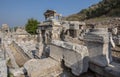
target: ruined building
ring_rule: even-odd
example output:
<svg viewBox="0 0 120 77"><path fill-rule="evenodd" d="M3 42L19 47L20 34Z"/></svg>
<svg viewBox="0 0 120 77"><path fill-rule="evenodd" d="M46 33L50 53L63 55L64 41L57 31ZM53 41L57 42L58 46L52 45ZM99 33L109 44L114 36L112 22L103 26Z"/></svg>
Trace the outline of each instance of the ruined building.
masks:
<svg viewBox="0 0 120 77"><path fill-rule="evenodd" d="M2 24L2 28L1 28L3 32L4 32L8 33L9 31L9 26L6 24Z"/></svg>
<svg viewBox="0 0 120 77"><path fill-rule="evenodd" d="M45 52L45 49L43 48L49 48L49 56L51 57L60 63L63 60L66 67L70 68L73 74L78 76L83 73L88 71L88 67L89 68L93 71L101 76L110 77L118 77L120 73L120 71L118 70L120 67L117 67L120 65L114 62L113 63L111 52L111 47L110 43L114 44L111 40L111 34L109 33L107 28L94 28L94 25L87 28L85 23L84 22L74 21L59 21L55 16L56 13L57 12L48 10L44 13L45 17L45 21L38 25L38 35L39 49L41 54ZM111 71L113 72L110 72Z"/></svg>
<svg viewBox="0 0 120 77"><path fill-rule="evenodd" d="M29 77L73 77L80 76L89 71L90 69L96 76L101 77L119 77L120 75L120 64L113 61L112 52L111 47L115 47L116 43L114 43L113 36L111 35L117 36L116 33L118 34L116 29L113 30L114 35L108 28L99 28L94 26L96 25L92 24L86 24L85 22L75 21L65 21L61 20L61 14L58 14L56 11L52 10L48 10L44 13L45 19L45 21L41 22L38 26L37 33L38 33L37 37L37 41L31 40L18 40L23 38L28 39L28 37L27 32L20 28L16 32L12 34L15 37L9 37L8 39L7 35L3 38L2 36L2 45L6 54L6 59L7 63L1 61L5 61L0 56L0 64L4 63L4 65L3 69L1 64L0 67L3 76L7 77L7 69L9 69L9 72L13 74L16 77L24 76ZM2 51L1 49L0 54L3 54L3 49ZM8 68L6 67L6 63L10 67ZM4 35L4 31L2 34ZM67 66L67 71L66 69Z"/></svg>

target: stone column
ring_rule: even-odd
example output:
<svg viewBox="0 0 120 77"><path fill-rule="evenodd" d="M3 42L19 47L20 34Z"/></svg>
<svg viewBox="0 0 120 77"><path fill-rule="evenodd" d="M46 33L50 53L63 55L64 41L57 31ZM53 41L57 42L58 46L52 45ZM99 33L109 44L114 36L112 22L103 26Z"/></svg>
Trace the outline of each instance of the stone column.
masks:
<svg viewBox="0 0 120 77"><path fill-rule="evenodd" d="M38 38L38 42L42 42L43 41L42 37L42 33L40 29L39 31Z"/></svg>
<svg viewBox="0 0 120 77"><path fill-rule="evenodd" d="M90 60L91 62L96 64L100 66L107 66L112 60L111 51L110 46L110 42L109 38L110 38L108 31L108 29L106 28L100 28L96 29L91 29L90 32L87 33L84 37L85 43L88 49L89 53Z"/></svg>
<svg viewBox="0 0 120 77"><path fill-rule="evenodd" d="M41 57L43 52L43 39L41 30L39 30L38 39L38 45L37 43L36 48L38 52L38 56Z"/></svg>

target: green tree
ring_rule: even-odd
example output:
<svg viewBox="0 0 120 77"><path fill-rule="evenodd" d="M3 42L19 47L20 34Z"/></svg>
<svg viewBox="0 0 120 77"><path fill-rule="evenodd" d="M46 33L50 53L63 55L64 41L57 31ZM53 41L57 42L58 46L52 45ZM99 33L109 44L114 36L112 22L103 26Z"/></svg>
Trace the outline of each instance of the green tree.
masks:
<svg viewBox="0 0 120 77"><path fill-rule="evenodd" d="M39 23L36 19L30 18L32 19L28 19L27 24L26 22L25 28L27 32L34 35L34 34L38 34L36 32L37 26L40 22Z"/></svg>

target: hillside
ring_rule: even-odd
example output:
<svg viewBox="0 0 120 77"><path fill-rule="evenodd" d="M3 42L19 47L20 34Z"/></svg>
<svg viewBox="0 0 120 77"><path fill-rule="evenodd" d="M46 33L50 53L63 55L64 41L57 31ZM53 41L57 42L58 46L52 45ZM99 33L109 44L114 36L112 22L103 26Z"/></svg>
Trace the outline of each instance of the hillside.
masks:
<svg viewBox="0 0 120 77"><path fill-rule="evenodd" d="M82 10L76 14L71 15L65 18L67 20L72 21L70 20L75 21L79 21L93 18L100 17L120 17L120 0L103 0L97 4L95 4L91 6L88 8Z"/></svg>

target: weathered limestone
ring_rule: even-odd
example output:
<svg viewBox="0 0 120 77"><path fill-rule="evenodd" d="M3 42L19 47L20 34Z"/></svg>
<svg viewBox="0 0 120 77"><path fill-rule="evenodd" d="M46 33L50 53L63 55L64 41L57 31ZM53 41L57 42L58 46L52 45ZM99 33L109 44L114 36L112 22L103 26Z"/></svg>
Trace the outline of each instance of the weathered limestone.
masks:
<svg viewBox="0 0 120 77"><path fill-rule="evenodd" d="M40 43L37 44L36 47L38 54L39 57L41 57L43 53L44 49L44 44L40 42Z"/></svg>
<svg viewBox="0 0 120 77"><path fill-rule="evenodd" d="M66 66L72 69L72 73L76 75L80 75L82 73L87 71L88 67L88 60L89 62L88 56L89 56L87 48L84 46L76 44L65 42L63 41L53 40L51 45L50 46L50 57L51 57L58 61L64 60L65 64L65 66Z"/></svg>
<svg viewBox="0 0 120 77"><path fill-rule="evenodd" d="M63 15L59 14L54 10L48 10L50 9L46 10L45 14L44 12L45 20L47 20L51 19L56 18L60 20L61 20L62 16Z"/></svg>
<svg viewBox="0 0 120 77"><path fill-rule="evenodd" d="M118 35L118 45L120 45L120 35Z"/></svg>
<svg viewBox="0 0 120 77"><path fill-rule="evenodd" d="M0 76L3 77L7 77L8 73L7 68L6 56L5 52L3 48L3 45L1 45L0 50Z"/></svg>
<svg viewBox="0 0 120 77"><path fill-rule="evenodd" d="M110 62L111 64L112 59L111 55L110 42L109 37L110 37L108 32L106 28L105 29L103 28L100 28L96 29L91 29L90 32L87 33L84 37L86 45L89 51L89 53L90 61L100 66L107 66Z"/></svg>
<svg viewBox="0 0 120 77"><path fill-rule="evenodd" d="M9 32L9 28L8 24L2 24L2 32L7 33Z"/></svg>
<svg viewBox="0 0 120 77"><path fill-rule="evenodd" d="M118 31L117 27L116 27L112 29L112 34L115 35L119 32Z"/></svg>
<svg viewBox="0 0 120 77"><path fill-rule="evenodd" d="M21 77L21 75L24 75L24 71L25 73L23 66L22 68L14 69L10 69L10 71L13 75L15 77Z"/></svg>
<svg viewBox="0 0 120 77"><path fill-rule="evenodd" d="M25 40L30 36L29 32L28 34L24 27L18 27L15 32L12 33L12 37L15 39L17 40L15 41L19 41L20 39L20 41Z"/></svg>
<svg viewBox="0 0 120 77"><path fill-rule="evenodd" d="M12 43L15 48L18 48L19 51L23 52L23 54L24 54L29 57L28 58L40 58L43 52L44 49L44 45L41 42L37 44L36 42L34 42L33 40L30 40L30 41L25 41L25 42L24 41L21 41L21 42L14 42ZM14 44L16 44L14 45ZM16 46L15 46L16 45Z"/></svg>
<svg viewBox="0 0 120 77"><path fill-rule="evenodd" d="M58 62L50 58L45 58L47 59L32 59L27 62L24 64L24 68L27 70L28 76L33 77L55 77L59 75L62 71L61 64Z"/></svg>
<svg viewBox="0 0 120 77"><path fill-rule="evenodd" d="M119 71L120 67L120 64L118 63L113 62L107 66L106 67L102 67L93 63L90 62L89 67L89 68L97 74L101 76L98 77L119 77L120 75L120 69Z"/></svg>
<svg viewBox="0 0 120 77"><path fill-rule="evenodd" d="M9 46L11 51L13 54L15 58L16 62L19 66L23 66L25 62L29 60L30 59L28 55L27 56L23 49L14 42L12 42L10 46Z"/></svg>
<svg viewBox="0 0 120 77"><path fill-rule="evenodd" d="M16 45L22 49L21 51L25 53L29 58L33 58L38 55L35 54L37 54L36 47L36 43L32 40L29 41L27 41L23 42L25 41L18 42L14 42Z"/></svg>
<svg viewBox="0 0 120 77"><path fill-rule="evenodd" d="M90 32L89 32L84 36L85 40L85 43L89 51L90 62L89 67L91 70L100 75L105 77L119 77L120 75L119 67L120 69L120 67L118 63L116 63L112 62L112 59L110 42L112 42L111 39L112 41L111 37L106 28L100 28L96 29L91 29Z"/></svg>
<svg viewBox="0 0 120 77"><path fill-rule="evenodd" d="M120 45L120 35L116 36L113 36L113 39L115 43L115 45Z"/></svg>
<svg viewBox="0 0 120 77"><path fill-rule="evenodd" d="M8 73L7 75L7 69L6 60L0 60L0 76L3 77L7 77ZM0 59L1 59L1 58L0 57Z"/></svg>
<svg viewBox="0 0 120 77"><path fill-rule="evenodd" d="M51 29L53 29L52 32L52 39L60 40L60 38L61 26L55 26Z"/></svg>
<svg viewBox="0 0 120 77"><path fill-rule="evenodd" d="M55 47L54 45L50 45L50 57L51 57L60 62L61 62L61 61L63 58L63 49L60 47L58 46L62 46L64 42L62 41L52 41L53 44L55 44Z"/></svg>
<svg viewBox="0 0 120 77"><path fill-rule="evenodd" d="M69 29L69 21L63 21L62 20L61 25L64 27L62 28Z"/></svg>
<svg viewBox="0 0 120 77"><path fill-rule="evenodd" d="M9 58L8 62L9 61L8 63L11 63L12 67L15 68L19 68L18 64L16 62L14 55L13 55L11 50L7 44L4 44L4 46L6 49L6 54L7 54Z"/></svg>
<svg viewBox="0 0 120 77"><path fill-rule="evenodd" d="M105 69L105 74L106 72L105 76L108 77L119 77L120 75L120 64L113 62L112 63L108 65Z"/></svg>
<svg viewBox="0 0 120 77"><path fill-rule="evenodd" d="M62 29L62 27L60 23L61 22L56 21L58 20L53 19L52 20L46 21L38 25L38 38L39 42L46 43L44 44L49 44L53 38L54 39L59 40L60 38L60 33Z"/></svg>
<svg viewBox="0 0 120 77"><path fill-rule="evenodd" d="M83 30L83 26L85 26L85 23L84 22L74 21L69 21L69 30L68 28L69 36L70 36L74 38L80 37L78 36L82 33L79 33Z"/></svg>

